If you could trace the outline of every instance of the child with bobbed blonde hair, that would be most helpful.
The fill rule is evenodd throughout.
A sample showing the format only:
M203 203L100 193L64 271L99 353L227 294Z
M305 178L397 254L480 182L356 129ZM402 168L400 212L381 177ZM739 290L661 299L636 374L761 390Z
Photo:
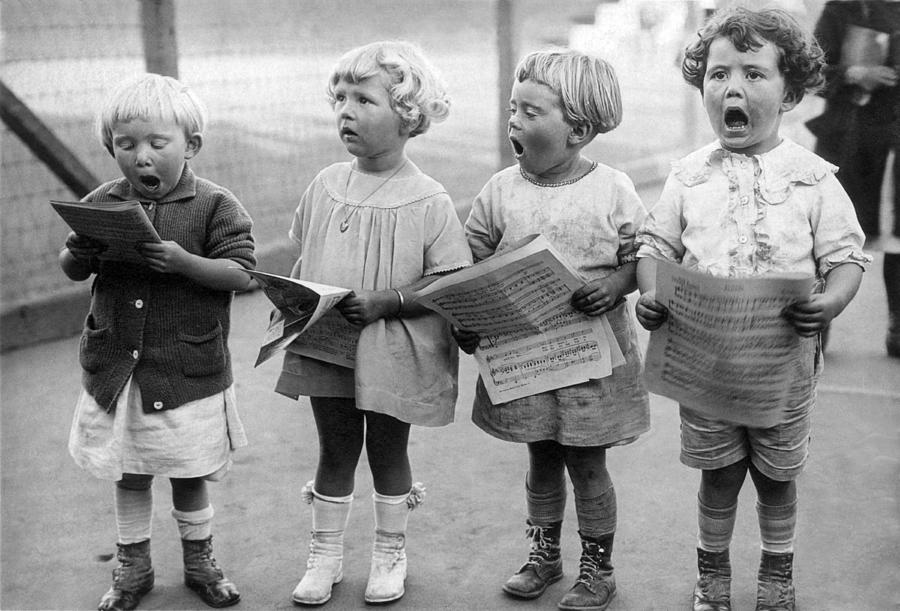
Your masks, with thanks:
M440 427L452 422L457 394L458 352L445 321L415 302L414 291L442 274L471 265L471 256L453 204L444 187L418 169L406 155L406 142L449 114L449 100L437 74L417 46L400 41L370 43L347 52L337 63L328 81L327 93L334 112L337 133L353 160L334 164L321 171L305 191L296 210L289 234L301 251L290 275L305 280L353 289L336 308L359 333L354 369L310 358L288 345L276 392L292 397L309 396L318 432L320 450L316 477L303 488L301 498L312 505L312 534L306 572L291 595L295 604L316 605L327 602L343 574L343 539L353 497L357 464L364 445L373 477L375 532L369 577L364 596L366 603L386 603L404 596L407 571L406 540L408 513L424 500L424 487L413 483L407 448L411 424Z
M150 551L154 475L169 477L172 491L172 510L182 541L185 583L213 608L236 604L241 597L235 585L223 574L212 554L211 524L214 513L205 481L221 479L231 465L231 452L247 443L237 410L228 341L232 292L247 289L249 278L241 269L256 266L251 218L229 190L194 175L187 163L201 150L207 111L197 96L177 79L148 73L125 81L108 97L98 115L97 130L101 143L115 159L123 176L100 186L83 199L99 206L130 200L139 200L162 241L138 246L143 262L129 263L98 258L106 246L86 236L70 233L58 261L71 280L82 281L94 276L91 305L80 344L83 389L77 403L68 448L76 463L100 479L114 481L119 565L113 572L113 585L99 602L99 610L133 609L155 583Z
M674 163L661 194L638 235L638 278L641 294L635 309L639 322L651 332L661 326L670 313L655 297L656 260L667 260L712 276L744 278L800 273L817 279L816 292L785 309L784 316L799 336L789 404L781 421L769 428L751 427L701 414L688 403L680 405L682 463L701 470L698 503L697 577L692 601L694 611L721 611L731 609L731 567L729 550L736 518L740 491L749 473L757 494L756 507L761 543L756 606L757 611L794 610L793 560L797 513L797 479L807 462L811 423L822 359L820 335L856 294L865 267L872 259L862 251L864 237L851 202L835 176L836 167L779 134L782 116L823 83L823 53L813 38L784 10L735 7L715 12L686 50L681 69L685 80L699 89L716 140Z
M509 109L508 134L518 164L496 173L478 195L464 228L476 262L505 251L530 234L543 233L583 277L585 284L571 295L573 307L589 316L607 316L626 362L607 377L597 379L499 404L492 404L480 377L477 383L472 419L485 432L500 439L528 444L529 467L525 481L528 533L532 543L528 560L502 587L508 595L525 599L537 598L563 576L560 543L566 500L566 470L572 482L582 550L578 578L558 604L561 609L606 609L617 591L611 558L618 517L615 490L606 465L606 448L629 443L649 429L649 401L641 376L643 367L632 317L626 306L625 296L636 289L635 234L646 213L630 179L622 172L587 158L581 152L597 135L609 132L621 123L622 109L618 81L612 66L601 59L575 51L555 50L530 53L516 67ZM453 330L462 350L472 353L481 339L470 331Z

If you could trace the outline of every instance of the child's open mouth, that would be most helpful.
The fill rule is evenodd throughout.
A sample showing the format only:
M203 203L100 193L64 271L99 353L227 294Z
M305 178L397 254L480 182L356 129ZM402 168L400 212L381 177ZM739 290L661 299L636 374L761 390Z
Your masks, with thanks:
M724 120L726 129L730 131L741 131L747 128L749 122L749 118L745 112L738 108L730 108L725 111Z
M140 176L139 179L142 185L149 191L153 191L157 190L160 186L161 182L159 178L155 176L146 175L144 176Z
M524 152L524 147L519 143L517 139L511 137L510 142L513 149L514 155L516 159L520 158Z
M340 131L340 135L342 139L347 138L353 139L358 138L358 134L352 130L348 128L342 128Z

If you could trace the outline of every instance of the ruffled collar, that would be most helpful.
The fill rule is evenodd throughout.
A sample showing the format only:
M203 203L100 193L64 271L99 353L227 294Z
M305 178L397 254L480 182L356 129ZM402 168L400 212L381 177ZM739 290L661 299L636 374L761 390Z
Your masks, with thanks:
M784 200L794 184L814 185L820 182L829 174L837 171L837 167L797 144L790 139L784 138L780 144L767 153L752 156L758 166L758 183L760 192L769 203L777 203ZM733 153L723 148L719 142L714 142L699 149L672 164L674 176L683 184L689 187L704 183L709 179L714 166L723 164L726 160L738 161L752 158L737 153Z

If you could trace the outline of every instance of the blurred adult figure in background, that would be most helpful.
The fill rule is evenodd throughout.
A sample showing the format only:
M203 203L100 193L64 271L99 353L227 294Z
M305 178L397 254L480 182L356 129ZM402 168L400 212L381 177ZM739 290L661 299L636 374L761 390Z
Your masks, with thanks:
M837 177L851 197L869 246L880 236L880 215L882 187L890 151L900 143L900 88L897 83L900 64L900 2L892 0L827 1L815 28L815 36L825 52L828 65L826 72L827 83L822 95L827 99L824 113L808 122L807 126L817 139L815 152L840 167ZM886 344L888 354L900 358L900 204L900 189L895 188L900 180L900 156L895 154L892 163L894 188L892 192L893 206L892 235L880 240L885 252L884 275L889 311L889 325Z

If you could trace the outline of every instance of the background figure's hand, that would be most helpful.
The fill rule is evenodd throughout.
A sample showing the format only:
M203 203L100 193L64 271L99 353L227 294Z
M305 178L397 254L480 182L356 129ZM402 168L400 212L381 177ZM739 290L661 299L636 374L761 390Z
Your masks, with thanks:
M846 80L851 83L857 85L867 91L871 91L883 87L893 87L897 85L898 79L898 74L895 69L887 66L867 66L855 65L848 68L846 72Z
M399 298L394 290L384 290L382 291L368 291L352 292L337 304L337 308L347 321L354 325L365 326L379 319L397 315L399 310Z
M650 331L656 330L664 323L668 316L668 309L655 300L655 292L646 292L640 296L637 302L635 312L639 323L646 329Z
M620 297L617 291L604 279L596 279L586 284L574 292L572 296L571 302L574 308L579 311L590 316L599 316L611 310L617 303Z
M65 246L76 260L82 263L86 263L106 250L107 246L103 243L88 236L85 236L70 232L67 237Z
M148 266L155 271L166 273L176 273L187 275L187 269L193 256L175 241L164 241L160 243L145 242L138 246L138 251L144 259Z
M480 337L477 333L457 328L456 326L451 326L451 331L453 336L460 348L467 354L473 354L477 348L480 341Z
M814 294L806 301L793 303L785 309L784 315L800 336L805 337L812 337L824 330L839 312L840 306L825 294Z

